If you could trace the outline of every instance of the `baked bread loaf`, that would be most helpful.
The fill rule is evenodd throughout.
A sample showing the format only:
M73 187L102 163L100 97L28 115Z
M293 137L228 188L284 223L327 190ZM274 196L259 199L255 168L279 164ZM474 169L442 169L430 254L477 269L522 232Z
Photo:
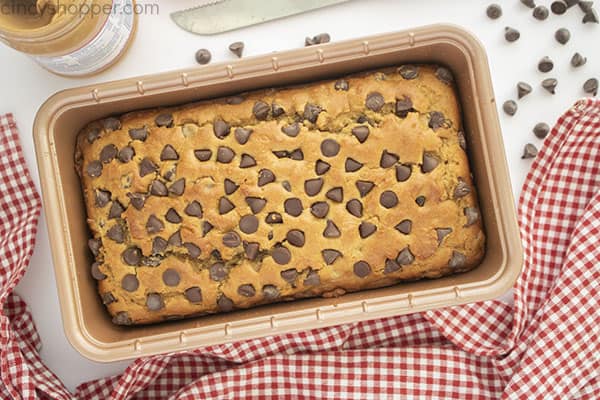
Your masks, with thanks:
M441 66L405 65L301 86L257 91L232 97L171 108L135 112L90 123L78 136L76 156L92 236L89 245L95 259L90 272L98 282L100 295L117 325L139 324L244 308L289 299L316 296L340 296L346 292L391 285L401 281L437 277L474 268L484 254L484 235L462 134L460 111L451 73Z

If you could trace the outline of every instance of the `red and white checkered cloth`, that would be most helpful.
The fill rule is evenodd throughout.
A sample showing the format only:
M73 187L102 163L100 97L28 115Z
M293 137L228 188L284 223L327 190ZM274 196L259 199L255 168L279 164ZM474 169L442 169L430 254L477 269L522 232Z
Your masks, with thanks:
M519 217L525 252L525 267L514 288L514 307L496 300L439 310L204 348L189 352L138 359L121 375L84 383L72 395L42 363L37 352L40 340L24 302L11 292L24 272L33 248L40 201L26 169L19 145L17 131L10 115L0 118L0 303L4 305L0 318L0 398L90 399L95 398L183 399L234 398L344 398L489 398L600 399L600 100L586 99L578 102L560 118L531 167L519 201Z

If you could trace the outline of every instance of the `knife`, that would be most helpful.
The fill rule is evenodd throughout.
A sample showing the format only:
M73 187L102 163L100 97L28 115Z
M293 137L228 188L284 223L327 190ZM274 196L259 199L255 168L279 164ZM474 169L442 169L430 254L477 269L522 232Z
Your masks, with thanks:
M189 32L202 35L209 35L228 31L269 21L276 19L301 13L344 2L348 0L279 0L275 1L255 0L216 0L200 6L172 13L171 17L178 26Z

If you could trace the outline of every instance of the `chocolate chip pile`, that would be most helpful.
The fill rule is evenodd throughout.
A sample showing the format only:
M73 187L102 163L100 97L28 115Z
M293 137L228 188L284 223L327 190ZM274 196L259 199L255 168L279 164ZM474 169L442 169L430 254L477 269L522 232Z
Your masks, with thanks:
M577 5L583 14L582 23L599 23L598 12L594 9L592 1L574 0L558 0L551 3L550 10L556 15L563 15L571 8ZM536 5L534 0L520 0L523 5L533 10L531 15L536 19L542 21L547 19L550 13L547 7L540 5ZM584 93L595 97L598 92L598 79L593 77L588 79L583 83L582 88ZM538 71L545 74L550 72L555 68L554 61L546 55L537 64ZM571 38L571 32L566 28L559 28L554 35L554 39L562 45L567 44ZM557 78L545 78L540 82L541 87L551 94L555 95L558 82ZM502 7L498 4L490 4L486 10L486 15L491 19L499 19L502 15ZM533 129L534 135L540 139L545 138L549 132L546 122L539 122ZM513 116L517 113L518 105L515 100L508 100L503 103L503 110L508 116ZM516 28L506 27L504 35L507 42L515 42L521 37L520 33ZM518 100L532 92L532 86L525 82L518 82L517 87ZM576 51L571 58L570 64L574 68L582 67L588 59ZM522 159L534 158L538 151L535 145L531 143L527 143L523 151Z
M143 111L93 122L79 135L76 158L82 180L92 238L88 245L95 259L90 273L98 282L101 297L117 324L138 324L249 307L260 304L310 296L337 296L349 291L463 271L475 266L483 254L484 240L475 192L471 181L458 104L450 71L442 67L407 65L300 87L263 91L171 109Z

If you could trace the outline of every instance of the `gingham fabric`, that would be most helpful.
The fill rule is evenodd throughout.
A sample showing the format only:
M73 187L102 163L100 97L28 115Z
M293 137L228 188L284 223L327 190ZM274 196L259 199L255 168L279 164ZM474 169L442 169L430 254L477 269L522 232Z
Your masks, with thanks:
M81 384L73 395L60 382L41 362L37 353L40 341L25 305L11 290L23 274L33 247L40 202L22 159L15 126L10 116L0 119L0 275L3 310L0 321L0 391L5 398L86 399L196 399L253 398L378 399L383 398L518 399L600 399L600 100L586 99L578 102L560 118L531 167L519 200L519 219L525 255L523 272L514 286L514 306L496 300L427 312L203 348L188 352L137 359L120 375Z

